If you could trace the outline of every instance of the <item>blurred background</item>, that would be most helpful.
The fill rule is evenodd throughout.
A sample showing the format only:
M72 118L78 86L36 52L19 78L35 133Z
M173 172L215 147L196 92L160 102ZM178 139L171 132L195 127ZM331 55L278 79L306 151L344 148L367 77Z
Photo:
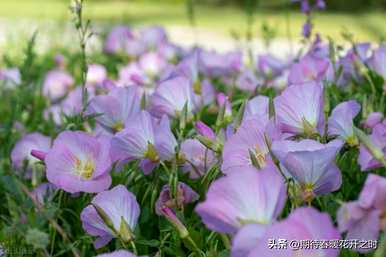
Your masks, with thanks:
M85 10L86 18L91 19L93 28L97 35L93 40L91 48L98 47L101 36L113 25L124 24L135 27L139 26L159 24L165 26L170 36L171 40L184 46L190 46L196 44L221 51L237 47L237 42L244 38L249 33L257 49L269 48L268 50L281 52L284 48L295 47L300 44L301 34L301 27L305 20L305 16L300 11L299 3L294 3L289 0L85 0ZM69 8L71 0L0 0L0 51L7 51L8 55L17 55L20 50L20 45L29 38L34 31L38 32L37 42L38 50L43 52L53 48L72 47L77 47L77 37L71 21L72 17ZM378 42L383 40L386 36L386 0L327 0L327 10L313 13L314 28L325 38L329 37L340 43L345 42L341 32L354 34L354 41L367 41Z

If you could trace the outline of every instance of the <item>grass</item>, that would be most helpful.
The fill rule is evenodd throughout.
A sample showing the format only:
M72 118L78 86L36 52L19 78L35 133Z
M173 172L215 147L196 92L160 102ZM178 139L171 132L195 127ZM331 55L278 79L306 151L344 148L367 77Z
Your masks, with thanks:
M132 25L147 24L158 24L166 26L188 26L189 22L186 13L186 5L179 3L153 3L126 1L86 1L86 16L96 22L109 23L127 23ZM385 21L385 11L373 11L371 12L350 14L346 13L316 13L315 18L315 29L324 36L329 36L337 40L342 40L341 31L348 31L354 34L356 40L361 41L365 40L378 41L386 37L386 30L383 25ZM68 9L69 2L65 1L41 0L20 0L16 1L0 0L0 17L8 19L17 19L24 18L40 20L70 21L70 16ZM245 13L240 9L228 6L196 6L196 18L198 27L228 34L232 31L245 31L246 21ZM254 30L258 35L264 22L269 24L278 37L287 37L286 23L288 14L292 38L299 39L299 29L304 21L304 16L299 12L274 11L270 10L258 10L256 16Z

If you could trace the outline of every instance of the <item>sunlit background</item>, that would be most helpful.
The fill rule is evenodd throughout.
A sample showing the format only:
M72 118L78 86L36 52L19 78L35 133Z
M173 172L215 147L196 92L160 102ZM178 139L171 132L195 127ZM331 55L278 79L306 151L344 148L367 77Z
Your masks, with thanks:
M248 30L256 51L269 49L283 55L290 48L295 48L300 44L301 36L301 27L305 19L304 15L299 11L299 4L289 0L135 0L85 0L85 8L86 18L90 19L96 35L92 40L90 48L98 48L101 36L112 26L116 24L125 24L133 27L158 24L165 26L172 41L185 46L190 46L195 44L222 51L237 47L247 36ZM37 42L38 51L42 52L55 48L75 46L76 34L73 28L71 12L69 10L71 0L0 0L0 51L7 51L9 55L17 55L21 43L25 41L36 31L38 32ZM356 41L381 41L386 35L386 14L385 10L386 0L329 0L325 11L320 11L313 14L314 29L325 38L329 37L340 43L345 43L341 32L353 34Z

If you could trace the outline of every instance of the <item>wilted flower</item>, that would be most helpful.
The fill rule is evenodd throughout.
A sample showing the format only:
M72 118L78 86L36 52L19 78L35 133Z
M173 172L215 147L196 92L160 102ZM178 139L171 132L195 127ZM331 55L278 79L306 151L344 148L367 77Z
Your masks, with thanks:
M277 123L282 132L294 134L304 134L308 136L319 132L321 135L324 129L323 106L323 89L321 85L312 83L310 84L291 86L287 88L278 96L274 100L274 104Z
M109 139L105 137L97 138L81 131L64 131L55 139L52 147L48 152L45 158L46 170L46 175L49 182L62 189L70 193L83 192L93 193L102 191L108 188L111 183L111 178L109 173L111 166L111 162L109 154Z
M112 90L106 95L101 95L93 97L90 102L88 106L85 115L96 115L96 120L99 125L109 132L114 133L119 131L123 129L128 122L136 115L140 112L141 106L141 96L139 91L137 87L130 87L126 88L116 88Z
M43 95L44 95L48 97L53 101L55 101L61 98L67 94L70 89L74 84L74 80L72 76L66 72L62 70L56 69L52 70L50 70L46 75L43 84Z
M372 133L368 138L370 144L366 145L362 142L360 146L360 151L358 161L361 167L361 171L365 171L385 166L379 160L383 158L385 161L386 155L386 123L379 123L373 128Z
M354 145L358 143L356 136L354 132L354 127L353 120L359 112L361 107L356 101L352 100L350 101L342 102L335 107L332 112L328 120L328 135L335 135L344 140L350 145Z
M321 248L311 247L300 247L300 242L308 240L340 240L340 234L334 226L329 214L322 213L315 209L310 207L303 207L296 209L284 220L268 227L260 237L258 230L257 234L251 228L247 232L248 227L238 233L242 235L237 234L234 243L239 243L233 245L232 253L232 257L262 257L305 256L309 257L313 256L324 257L336 257L340 254L338 249L319 247ZM295 241L299 242L299 249L295 249L291 247L285 248L279 248L279 240L284 238L289 242ZM254 238L259 239L252 244ZM249 235L249 243L244 240L248 240ZM242 242L238 237L242 237Z
M386 232L386 178L377 175L369 174L358 200L343 204L338 211L337 216L340 232L347 232L346 239L354 239L377 240L380 232ZM362 252L366 252L372 249L363 249L357 248L356 250Z
M156 210L157 215L163 215L163 213L162 208L181 209L186 205L195 201L198 200L199 196L195 191L186 184L182 182L178 182L177 187L176 195L174 198L173 196L169 185L164 185L156 202L155 210Z
M179 117L184 109L185 105L188 114L192 113L195 109L194 99L192 87L190 80L184 76L176 76L161 82L157 87L150 100L150 107L151 113L157 117L161 117L163 114L167 114L170 117Z
M40 161L30 154L32 150L39 150L43 152L48 152L51 146L51 140L50 138L39 133L35 132L35 133L26 134L20 139L17 142L12 150L11 155L12 164L15 168L19 170L23 168L24 161L28 161L28 165L27 167L31 168L33 164Z
M286 140L274 141L272 145L272 151L286 170L298 184L301 190L303 200L308 201L312 200L314 196L331 192L338 190L341 186L342 180L341 174L334 161L338 152L344 143L337 139L332 141L327 144L322 144L316 141L306 139L298 142Z
M234 234L242 227L247 224L270 224L277 218L285 204L286 196L286 189L283 178L276 169L269 165L268 167L259 171L245 170L238 172L234 172L213 182L210 186L204 202L197 205L196 212L201 216L202 220L209 229L222 233L229 233Z
M184 162L183 169L185 172L189 172L189 177L193 179L199 178L203 175L212 167L215 162L215 157L212 151L205 146L199 141L196 139L187 139L181 143L181 148L180 153Z
M99 237L94 242L94 248L101 248L113 239L118 237L127 242L134 239L134 232L140 212L140 208L136 200L135 195L127 190L125 186L121 185L118 185L110 190L101 192L96 195L91 202L91 205L87 206L82 212L80 216L82 222L82 226L85 231L91 235Z
M114 161L120 161L141 160L140 165L145 174L149 174L159 163L160 161L169 160L174 157L175 149L177 143L175 138L170 129L170 125L169 120L166 115L162 117L161 121L158 123L152 118L148 112L143 111L133 119L126 128L116 134L111 141L111 156Z

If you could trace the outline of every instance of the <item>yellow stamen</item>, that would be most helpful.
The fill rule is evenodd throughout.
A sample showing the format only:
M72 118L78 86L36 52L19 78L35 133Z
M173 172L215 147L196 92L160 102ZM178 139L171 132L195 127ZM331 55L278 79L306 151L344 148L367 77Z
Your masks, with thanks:
M81 177L85 179L89 179L91 178L94 171L95 167L94 163L90 160L87 160L83 162L81 160L77 159L75 160L76 170L76 171Z
M202 88L201 83L198 79L195 83L194 81L193 88L194 93L199 94L197 95L201 95L202 91Z
M118 132L122 130L124 128L124 124L122 122L119 122L115 123L112 127L112 128L114 132Z

